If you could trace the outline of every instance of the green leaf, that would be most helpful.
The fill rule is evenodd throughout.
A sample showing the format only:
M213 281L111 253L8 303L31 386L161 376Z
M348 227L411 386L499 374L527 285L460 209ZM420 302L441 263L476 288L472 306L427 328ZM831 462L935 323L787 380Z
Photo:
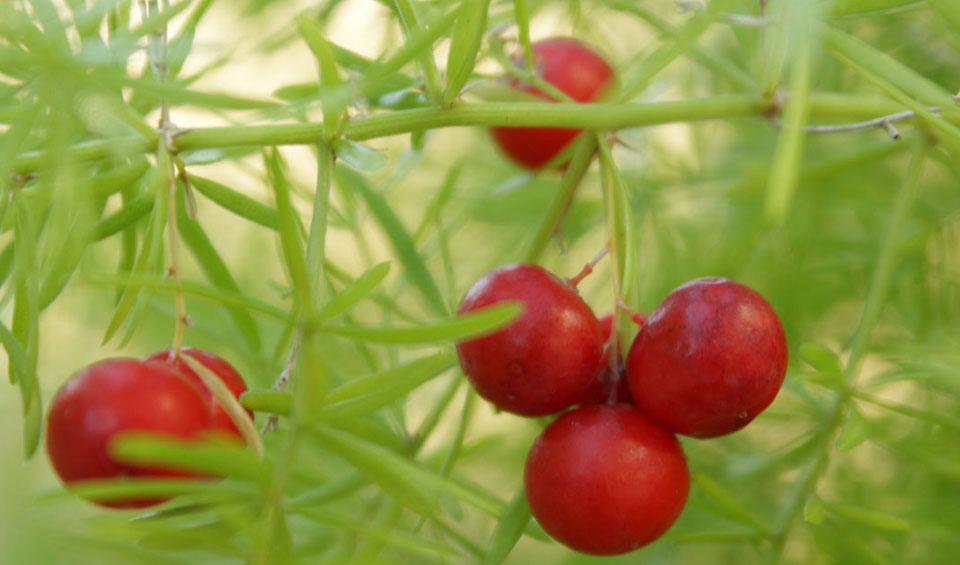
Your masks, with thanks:
M682 534L670 539L675 544L703 543L754 543L763 540L764 536L756 532L744 531L708 531L706 532L701 532Z
M826 509L823 503L819 498L811 496L806 501L803 511L803 516L806 521L813 524L820 524L826 519Z
M530 35L530 14L527 0L514 0L514 18L517 26L520 43L523 52L524 66L527 70L532 70L534 65L531 40Z
M939 14L953 29L955 33L960 34L960 4L952 0L927 0L927 2L933 10Z
M165 278L161 279L141 276L92 275L86 279L89 283L110 285L122 288L142 287L157 290L162 290L172 293L180 293L210 300L224 305L241 307L265 314L277 321L286 321L290 319L289 313L259 300L239 293L217 288L193 281L184 280L178 285L175 281Z
M953 416L916 408L887 401L858 391L854 394L858 398L896 413L919 420L949 428L956 431L960 431L960 418Z
M296 212L293 207L290 198L290 188L282 169L282 165L278 151L274 149L265 155L268 170L275 195L279 222L279 231L285 266L291 281L295 296L302 307L310 307L309 294L311 290L306 269L303 245L299 233Z
M140 25L135 28L127 30L124 35L131 37L141 37L164 29L167 24L172 19L191 5L190 0L185 0L175 4L169 4L164 10L155 12L147 17Z
M847 451L852 449L859 445L868 438L870 431L870 424L854 405L850 403L846 420L836 441L836 447L841 451Z
M428 19L422 30L409 30L406 42L385 61L374 63L366 72L365 83L372 85L392 76L397 71L426 51L432 50L431 46L445 33L454 22L459 13L455 8L445 12L438 11L434 17Z
M333 144L334 149L338 158L352 167L358 170L366 172L375 172L384 168L389 163L389 158L385 153L372 148L362 143L348 139L338 139Z
M92 242L99 241L118 233L147 215L153 209L155 198L151 195L141 195L127 203L117 211L98 222L91 231L90 238Z
M701 12L688 19L684 25L678 29L674 39L670 41L661 42L657 49L650 53L643 53L641 58L631 64L625 65L626 70L620 80L622 85L618 93L617 100L625 102L631 100L644 90L654 78L679 56L689 50L691 45L695 44L713 21L715 16L712 12L719 10L719 5L723 2L716 1L709 3L709 12Z
M692 477L693 482L728 518L755 528L759 532L768 532L768 527L764 521L759 518L744 505L740 502L738 498L718 482L701 473L695 473Z
M461 0L449 50L447 64L446 85L442 99L443 106L450 106L455 102L472 73L486 28L487 12L489 8L490 0Z
M318 314L319 319L326 319L333 318L347 311L377 288L382 282L390 271L390 262L383 262L366 271L362 275L342 289L339 293L334 296L323 306Z
M276 414L285 416L289 414L292 402L292 398L289 392L269 390L256 390L252 389L244 392L239 399L242 404L247 408L256 412L263 412Z
M209 490L221 490L222 487L208 480L133 478L128 478L104 480L85 480L73 482L67 487L70 492L85 499L114 501L132 499L163 497L193 494Z
M623 300L629 304L636 304L639 298L635 243L637 239L633 222L633 213L625 183L606 142L598 138L597 143L603 170L604 201L606 205L607 233L611 252L616 261L616 271L619 293Z
M330 146L326 144L320 144L317 148L317 177L310 228L307 244L305 266L311 288L311 292L315 300L321 300L325 295L326 288L323 283L324 277L330 198L335 158Z
M438 494L445 494L456 500L488 512L501 512L503 507L498 504L491 504L490 500L441 476L426 470L419 465L381 446L359 438L351 434L325 426L320 426L314 430L323 445L347 461L359 471L381 486L389 495L423 515L431 515Z
M427 303L436 314L444 315L448 312L440 292L422 257L418 252L412 238L384 198L372 189L362 176L344 167L337 167L335 174L338 182L348 189L353 190L361 196L387 236L406 272Z
M243 194L214 181L191 174L189 180L191 186L223 208L239 216L257 224L275 230L279 230L279 215L277 211Z
M353 473L343 475L316 488L303 493L291 499L287 506L288 511L292 513L306 510L320 506L333 501L338 500L355 492L369 482L363 475Z
M29 371L27 355L19 341L0 320L0 339L7 353L8 359L10 382L14 384L21 380L25 374Z
M840 17L847 16L858 16L866 14L892 12L903 8L920 4L919 0L833 0L826 11L828 15Z
M338 132L345 113L348 100L348 94L340 87L342 80L337 69L336 59L325 38L321 26L304 13L296 18L298 29L317 61L319 68L324 129L327 139L331 139Z
M14 243L9 243L0 253L0 285L2 285L7 279L13 270L14 262L14 250L15 246Z
M483 562L487 565L498 565L504 562L524 532L532 516L531 511L526 498L524 489L520 488L515 494L503 515L495 527L489 543L489 548Z
M214 148L200 149L181 153L181 160L184 165L201 165L217 163L225 160L234 159L238 159L258 152L260 148L240 146L220 149Z
M155 199L153 213L139 253L135 262L131 277L143 275L148 272L155 263L163 247L162 242L162 236L166 221L167 206L166 189L166 180L160 172L164 170L165 164L159 162L154 177L151 182ZM128 285L125 289L105 332L102 343L107 343L121 326L132 310L138 298L141 288L136 285ZM166 155L166 151L161 151L160 155Z
M225 263L198 222L189 218L186 212L182 190L177 197L177 209L178 231L180 238L195 257L201 269L209 280L215 287L239 294L240 289ZM237 329L249 347L255 352L260 350L261 344L260 336L256 323L249 312L241 307L234 306L226 308Z
M826 347L818 344L808 343L799 346L799 351L801 358L816 370L827 375L843 376L843 369L837 356L833 351Z
M139 156L127 165L117 166L106 172L77 180L77 194L89 194L95 198L105 198L117 192L136 184L150 168L150 162Z
M379 542L393 549L403 551L413 555L436 559L438 555L451 557L459 554L457 551L447 545L412 535L399 533L393 528L371 524L354 520L327 508L321 510L305 509L301 513L309 519L315 522L358 534L364 538L368 538Z
M809 33L804 33L792 43L798 52L794 58L789 80L789 90L791 94L783 113L782 127L772 159L765 202L765 214L768 219L777 223L783 223L790 212L799 178L805 143L805 129L810 111L810 93L813 81L813 55L808 44L812 37L819 37ZM794 27L806 30L810 14L803 13ZM790 7L806 6L804 2L790 3ZM794 16L793 10L788 10L789 15Z
M417 344L454 341L470 337L477 337L488 334L508 324L520 316L522 312L522 304L513 302L504 302L466 315L418 327L354 326L319 326L318 331L329 334L378 343L403 344Z
M435 223L453 194L462 168L462 163L457 163L448 169L441 187L436 193L428 205L423 217L413 235L413 239L415 243L420 242L422 237L426 231L427 227Z
M582 179L592 163L594 155L597 149L597 137L592 135L581 135L578 141L574 141L574 150L573 155L563 175L548 209L538 225L524 260L531 263L535 263L543 252L551 238L555 235L559 225L573 201L574 197Z
M324 421L350 420L375 411L396 401L427 381L438 376L451 367L454 362L454 354L445 352L416 360L382 372L358 378L333 389L323 398L323 404L316 417ZM292 397L289 393L269 390L248 390L240 398L244 406L252 410L286 415L290 413Z
M109 450L111 454L127 463L146 466L161 465L165 467L189 470L257 482L266 481L270 474L257 458L254 452L238 441L224 438L202 443L146 433L128 432L116 436L109 444Z
M40 443L42 424L42 407L37 372L39 349L39 306L36 255L36 233L31 212L22 196L17 196L14 203L15 209L14 236L16 269L11 334L23 347L25 361L18 372L14 372L14 358L10 356L11 378L15 375L20 389L24 426L24 453L27 458L32 457Z
M452 353L444 352L395 367L386 371L352 380L330 391L324 399L325 404L321 418L325 420L346 420L371 412L388 405L404 397L411 391L452 367L456 359Z
M824 501L823 503L829 512L848 521L855 522L871 527L882 530L893 531L909 531L911 528L909 522L898 517L888 514L850 504Z
M162 82L151 78L134 78L118 79L102 72L99 76L110 86L116 88L128 87L140 94L149 94L155 96L163 97L173 104L191 106L208 109L213 108L225 110L244 110L267 109L274 107L275 103L270 101L247 98L220 93L195 91L175 83Z
M845 385L842 377L831 373L811 372L807 372L798 375L792 379L795 382L809 382L815 384L837 391L843 390Z
M914 69L867 44L835 28L825 28L823 38L832 51L852 61L873 75L880 77L905 93L911 98L927 105L938 106L944 114L960 114L960 108L956 107L952 94L935 82L919 73Z

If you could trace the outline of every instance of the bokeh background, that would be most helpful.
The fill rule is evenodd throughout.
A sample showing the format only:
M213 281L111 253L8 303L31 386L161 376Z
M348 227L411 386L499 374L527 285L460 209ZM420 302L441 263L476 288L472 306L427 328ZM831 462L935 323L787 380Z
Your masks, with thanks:
M671 289L692 278L713 275L733 277L759 290L781 315L790 343L791 365L784 388L774 405L746 430L723 439L682 441L697 479L684 515L668 535L647 549L609 562L680 563L765 563L771 559L768 542L757 538L752 519L776 528L817 450L826 444L830 461L811 494L827 502L826 518L795 516L782 558L789 563L951 563L960 552L960 333L960 159L939 145L927 150L918 192L895 250L897 259L889 296L856 383L863 397L853 401L862 441L843 451L816 434L835 393L819 385L799 353L800 344L817 343L843 355L859 322L913 144L926 133L912 122L899 125L903 138L895 142L881 128L807 137L794 203L783 222L769 222L763 208L779 132L771 120L759 117L631 129L619 132L614 156L627 183L637 233L638 309L650 312ZM497 152L484 128L431 130L420 148L405 134L368 143L388 159L386 166L363 175L412 232L453 166L461 170L438 225L430 225L416 244L451 308L475 279L498 264L520 260L558 186L559 172L523 172ZM262 123L277 119L320 118L318 99L279 99L278 88L316 80L316 63L291 22L299 12L319 13L328 41L373 59L397 46L404 36L388 6L372 0L334 2L214 2L200 23L183 74L203 73L191 88L283 102L272 111L225 112L175 107L171 119L182 127ZM129 516L106 512L63 492L42 451L24 461L19 398L13 386L0 391L0 563L242 563L236 555L139 543L121 526ZM174 306L170 293L145 292L129 343L101 343L117 291L97 276L116 271L121 242L115 237L86 247L79 269L56 302L41 317L39 375L45 407L59 386L77 369L108 356L141 356L168 346L172 335ZM820 2L825 21L871 44L952 93L960 87L960 28L929 3L887 1L860 12L843 8L870 3ZM593 45L619 69L638 64L674 43L670 31L694 17L673 2L532 2L532 38L573 35ZM351 314L357 323L404 323L429 317L381 226L348 184L334 186L328 259L351 278L383 260L393 267L376 299L363 301ZM755 83L767 59L763 47L778 31L720 20L652 79L637 101L674 100L744 92L743 85L701 61L706 53ZM481 400L475 407L453 475L469 479L504 501L520 489L525 453L544 422L497 413ZM283 307L287 285L276 233L242 220L198 194L198 218L245 294ZM237 366L252 388L268 388L286 359L272 350L283 328L268 320L258 320L264 346L257 352L243 342L227 312L214 302L188 298L187 344L218 352ZM539 262L561 276L573 276L605 243L605 218L597 165L586 176L558 237L548 245ZM387 367L437 348L360 347L346 339L332 338L323 345L332 378L341 382L371 372L366 354ZM260 154L254 151L210 164L188 164L190 171L274 206ZM814 50L813 90L880 97L884 94L820 48ZM419 388L386 419L413 431L458 376L453 370ZM317 166L310 147L284 147L297 208L308 221ZM524 537L508 562L592 562L557 545ZM383 512L383 494L372 484L333 505L337 511L370 521ZM424 453L435 459L453 439L467 388L460 385ZM328 527L311 558L340 560L365 541L364 535ZM580 287L585 300L600 314L613 308L609 265L603 263ZM450 523L482 549L496 522L473 511L451 512ZM510 1L491 3L491 34L516 47ZM305 466L335 476L344 466L317 452ZM421 562L422 557L388 546L378 557L385 562ZM185 279L202 281L204 274L189 253L183 251ZM488 56L477 65L478 79L500 74L500 64ZM730 2L730 13L757 16L756 1ZM404 510L395 522L398 531L410 532L417 516ZM445 61L448 40L436 45L437 61ZM298 532L321 527L301 520L291 526ZM131 72L143 66L142 52L128 62ZM2 301L0 319L10 320L10 301ZM357 116L374 110L362 103L350 109ZM222 156L193 154L196 163ZM471 561L465 553L448 561Z

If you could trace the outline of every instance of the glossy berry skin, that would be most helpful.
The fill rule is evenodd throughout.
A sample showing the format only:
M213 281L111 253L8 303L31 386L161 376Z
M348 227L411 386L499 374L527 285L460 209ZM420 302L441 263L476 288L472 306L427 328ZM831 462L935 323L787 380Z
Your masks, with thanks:
M53 468L65 483L93 479L111 479L125 477L192 477L197 475L170 469L140 467L119 462L109 452L109 442L118 434L131 431L148 432L167 437L190 439L198 438L211 426L208 406L197 387L169 367L134 359L110 359L96 363L75 374L59 391L52 402L48 418L46 445ZM165 499L133 499L95 502L112 508L140 508L160 503Z
M632 551L657 539L676 521L686 502L690 481L685 456L675 436L649 419L635 407L624 405L590 405L565 413L547 427L535 441L527 457L524 480L526 496L533 514L542 527L556 540L577 551L597 555L613 555Z
M229 415L223 408L193 369L180 358L172 359L170 349L158 351L145 359L148 361L166 364L173 367L195 384L202 393L208 404L213 429L224 432L238 438L242 438L241 434L232 421ZM218 376L236 398L246 391L247 387L241 375L227 362L218 356L209 352L192 348L181 348L181 354L191 356ZM248 414L253 418L253 413L247 409Z
M524 264L512 264L495 269L476 282L462 300L458 312L462 314L504 301L520 301L524 307L524 313L510 325L490 335L458 343L457 348L461 366L479 394L503 410L524 416L542 416L560 411L578 402L600 368L603 344L600 328L596 317L571 286L539 266Z
M538 76L577 102L589 102L597 100L613 81L614 71L600 55L579 41L565 38L554 38L537 42L532 45L532 51L535 71ZM509 157L522 166L532 169L540 168L562 151L583 130L565 128L495 127L490 129L494 140ZM507 81L511 86L549 101L556 101L552 97L531 85L512 77ZM523 58L521 54L512 60L518 66L523 66Z
M627 360L628 379L638 407L673 432L703 438L725 435L743 428L772 402L780 389L787 367L787 349L785 335L779 318L762 296L745 285L723 278L701 278L678 287L652 312L632 345Z

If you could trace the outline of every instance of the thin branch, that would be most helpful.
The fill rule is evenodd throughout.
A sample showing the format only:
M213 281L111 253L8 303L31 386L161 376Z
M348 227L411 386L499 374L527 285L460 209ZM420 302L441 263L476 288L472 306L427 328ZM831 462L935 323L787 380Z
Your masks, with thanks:
M176 208L177 187L176 182L177 176L174 163L176 152L173 134L174 129L170 119L169 100L165 97L161 97L161 112L159 123L162 143L157 150L167 154L165 171L168 189L168 235L170 259L169 275L173 278L178 287L181 282L178 249L178 232ZM148 49L149 64L153 73L159 82L166 82L168 73L168 49L167 26L163 25L156 31L150 34ZM184 296L182 292L175 292L176 318L171 354L173 358L179 357L183 341L184 327L188 320L187 316ZM145 22L149 16L155 15L167 7L166 3L155 0L149 0L140 2L140 12Z
M917 115L915 111L910 110L887 115L869 120L847 124L806 126L803 130L807 133L819 134L847 132L881 127L887 130L894 139L899 139L901 134L891 125L896 122L915 118ZM940 115L939 108L932 107L928 109L936 115Z
M584 266L582 270L576 275L567 281L570 286L575 288L587 276L592 273L595 267L599 262L610 250L610 245L608 244L602 248L592 260Z

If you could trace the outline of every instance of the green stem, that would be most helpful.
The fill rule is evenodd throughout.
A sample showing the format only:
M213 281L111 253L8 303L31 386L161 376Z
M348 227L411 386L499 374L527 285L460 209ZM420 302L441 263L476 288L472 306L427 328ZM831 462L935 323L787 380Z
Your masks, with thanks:
M534 71L534 64L530 34L529 23L529 9L527 4L527 0L514 0L515 18L518 28L518 34L523 54L524 66L530 73Z
M619 9L627 11L636 15L645 21L663 36L679 42L684 41L688 43L687 56L718 75L723 77L733 85L745 91L753 91L757 89L756 81L748 74L728 60L718 56L713 52L703 47L696 41L689 41L681 34L681 30L673 27L665 20L647 8L631 0L614 0L613 4Z
M472 126L568 127L613 130L670 123L767 115L773 110L769 103L752 94L663 102L624 104L503 103L462 104L452 109L420 109L391 112L353 120L346 128L344 136L357 141L433 128ZM173 139L176 151L245 146L315 144L324 137L321 122L256 126L239 126L190 129ZM874 118L906 110L902 104L882 98L827 93L810 95L810 117L821 119L859 121ZM139 136L127 136L80 143L71 147L69 158L76 160L93 160L119 155L130 155L155 151L156 140L146 140ZM26 151L16 158L12 172L23 173L40 169L47 151ZM960 126L960 116L952 113L943 117L947 122Z
M580 183L591 163L596 149L596 138L588 133L580 136L579 144L561 181L550 207L537 230L525 258L526 262L532 263L536 262L555 233L570 207Z
M440 74L433 57L432 50L425 50L420 57L420 64L425 77L426 87L431 99L435 101L439 101L442 91ZM412 37L422 33L422 25L412 0L395 0L397 11L407 32L407 37Z

